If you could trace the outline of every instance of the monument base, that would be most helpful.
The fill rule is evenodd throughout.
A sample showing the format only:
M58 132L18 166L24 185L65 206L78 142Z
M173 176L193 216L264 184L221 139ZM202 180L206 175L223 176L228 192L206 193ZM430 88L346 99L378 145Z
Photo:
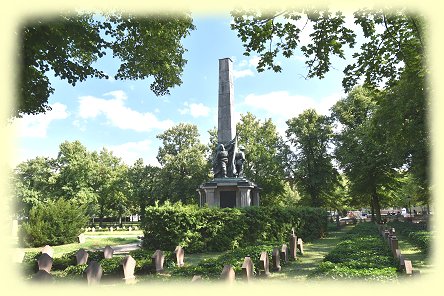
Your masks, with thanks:
M259 206L260 202L259 193L261 189L253 182L245 178L216 178L211 181L202 184L197 190L199 194L199 204L201 207L207 205L208 207L231 208L237 208L251 206Z

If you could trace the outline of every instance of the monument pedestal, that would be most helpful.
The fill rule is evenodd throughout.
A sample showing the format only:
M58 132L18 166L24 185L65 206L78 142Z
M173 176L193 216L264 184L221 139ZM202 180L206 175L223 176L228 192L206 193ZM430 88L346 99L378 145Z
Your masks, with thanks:
M228 207L233 208L237 208L251 206L259 206L260 201L259 194L260 189L255 183L244 178L216 178L211 181L202 184L197 190L199 193L199 203L201 207L205 205L209 207L215 207L224 208Z

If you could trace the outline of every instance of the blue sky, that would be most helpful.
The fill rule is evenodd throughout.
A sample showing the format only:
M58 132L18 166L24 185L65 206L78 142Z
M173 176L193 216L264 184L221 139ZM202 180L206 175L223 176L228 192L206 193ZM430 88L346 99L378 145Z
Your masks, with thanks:
M137 158L143 158L145 163L157 165L156 156L160 141L155 137L166 129L181 122L197 124L202 142L206 144L208 140L208 130L217 125L218 59L228 57L233 59L235 103L235 118L239 119L241 114L252 113L259 119L271 118L283 135L286 127L285 121L296 116L308 108L315 108L319 113L327 114L330 107L339 99L344 96L341 84L344 61L334 60L335 69L331 70L324 79L303 79L307 71L301 55L297 54L290 59L279 58L284 70L280 73L269 71L258 73L255 68L258 60L257 56L243 56L244 51L240 40L230 28L231 17L227 14L214 16L193 16L196 29L182 42L187 50L185 57L188 61L182 76L183 84L172 89L169 96L157 97L149 90L150 80L103 80L91 78L73 87L66 82L55 77L49 77L55 91L48 101L53 110L44 114L29 116L15 120L14 124L17 128L17 153L11 161L12 166L22 161L40 156L56 157L60 144L66 140L71 141L78 140L91 151L99 151L105 146L130 166ZM96 66L112 76L116 73L119 63L109 54L97 62ZM309 32L309 27L302 37L303 41Z

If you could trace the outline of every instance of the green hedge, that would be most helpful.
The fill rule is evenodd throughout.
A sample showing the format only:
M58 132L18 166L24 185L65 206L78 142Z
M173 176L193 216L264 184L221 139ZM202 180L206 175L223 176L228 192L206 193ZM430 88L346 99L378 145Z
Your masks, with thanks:
M376 225L372 223L360 223L355 226L335 248L327 254L322 262L311 276L317 278L348 279L381 280L389 280L398 277L396 263L393 257L390 249L380 236Z
M189 206L165 204L167 205L146 208L146 214L142 224L144 234L143 247L149 249L174 250L177 245L181 245L190 253L200 252L223 251L267 242L280 243L288 242L292 227L294 227L297 235L305 241L310 241L322 237L327 229L327 213L323 209L304 207L263 207L231 208L200 208Z

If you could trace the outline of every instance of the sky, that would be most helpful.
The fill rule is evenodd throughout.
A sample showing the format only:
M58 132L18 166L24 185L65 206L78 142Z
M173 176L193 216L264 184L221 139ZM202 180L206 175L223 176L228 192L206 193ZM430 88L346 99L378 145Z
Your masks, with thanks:
M192 16L196 29L182 41L187 51L184 58L188 60L182 75L182 85L170 89L170 95L158 97L148 89L153 80L122 80L90 78L73 86L49 73L50 82L55 91L49 98L49 104L53 110L42 114L26 116L15 120L13 124L17 129L16 138L17 152L10 161L12 168L21 162L40 156L55 158L59 150L59 145L65 141L79 140L89 151L100 151L104 146L130 166L139 158L143 159L145 164L158 165L156 158L160 142L155 136L177 124L183 122L197 125L202 143L206 144L209 140L208 131L217 125L218 77L218 59L230 57L233 61L234 91L234 116L236 121L240 120L241 115L250 112L262 121L271 118L280 133L284 135L286 127L285 121L298 115L306 109L315 108L319 114L329 114L329 108L344 95L341 83L345 61L338 59L333 60L334 68L322 79L304 79L307 71L301 52L289 59L281 57L277 60L283 67L282 72L276 73L270 70L259 73L255 70L258 60L258 55L244 56L244 49L241 41L230 27L231 18L228 14ZM109 54L96 62L96 66L112 76L116 73L120 63ZM310 29L309 27L302 35L302 43L306 42Z

